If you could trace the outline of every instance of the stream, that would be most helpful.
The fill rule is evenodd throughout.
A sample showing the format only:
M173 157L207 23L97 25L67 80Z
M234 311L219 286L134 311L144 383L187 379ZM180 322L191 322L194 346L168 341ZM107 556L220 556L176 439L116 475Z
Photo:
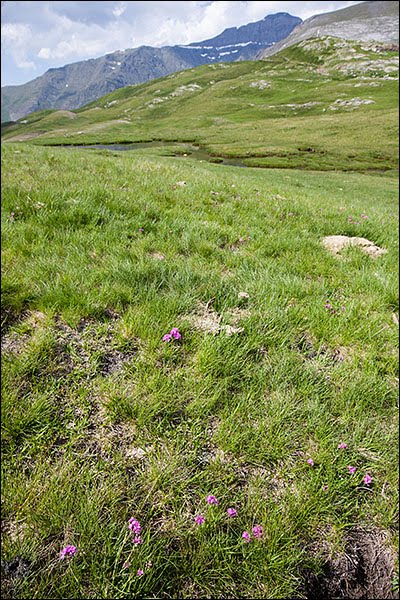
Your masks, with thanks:
M171 155L180 158L191 158L196 160L209 162L217 164L221 164L240 167L247 167L240 158L230 158L213 156L198 146L192 145L185 145L184 143L174 142L150 141L152 142L143 142L112 144L98 144L76 145L68 145L68 147L91 149L103 149L115 151L131 151L154 147L179 148L179 152ZM181 150L185 147L185 151Z

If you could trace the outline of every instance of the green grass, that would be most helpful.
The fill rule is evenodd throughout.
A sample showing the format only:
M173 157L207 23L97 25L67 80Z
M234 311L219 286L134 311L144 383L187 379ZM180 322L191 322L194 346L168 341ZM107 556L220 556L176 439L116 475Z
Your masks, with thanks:
M4 333L2 359L2 464L3 560L28 560L26 568L2 578L5 598L189 598L198 597L273 598L304 597L303 580L307 568L317 573L324 561L323 548L340 549L346 532L356 525L387 530L390 545L396 546L398 328L392 316L398 313L398 221L397 180L388 176L279 169L242 169L150 154L42 147L8 142L2 147L2 293ZM375 261L354 247L338 259L325 252L320 238L334 234L365 237L389 251ZM223 328L217 336L200 330L194 318L207 306L210 318L242 330L229 336ZM141 522L143 543L135 548L126 524L132 515ZM264 527L264 539L246 544L240 536L258 523ZM75 557L60 562L59 551L69 543L79 548ZM162 343L162 336L175 326L183 333L180 341ZM307 144L312 121L304 116L297 124ZM366 153L378 152L379 138L375 144L365 140ZM206 506L207 494L218 496L219 506ZM196 526L193 519L200 513L207 517L204 525ZM369 488L361 483L367 471L374 478ZM327 298L338 311L333 315L324 308ZM237 518L226 517L227 507L237 508ZM337 139L332 131L330 152L334 155ZM357 466L355 476L349 476L347 465ZM348 450L337 450L339 442L347 442ZM246 72L247 64L232 67ZM245 132L238 119L236 132Z
M242 157L252 166L332 171L336 170L397 172L398 164L398 54L377 43L363 44L330 38L307 40L264 60L201 66L142 84L119 89L76 111L43 111L29 115L19 123L5 127L1 139L15 141L32 135L32 143L41 145L134 142L157 140L185 142L195 142L216 157ZM360 104L351 104L354 99Z

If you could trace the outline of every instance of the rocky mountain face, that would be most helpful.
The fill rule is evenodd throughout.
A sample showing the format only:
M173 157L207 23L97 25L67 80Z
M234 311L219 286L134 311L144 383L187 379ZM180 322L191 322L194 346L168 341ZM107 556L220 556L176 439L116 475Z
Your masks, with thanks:
M297 26L287 37L271 47L260 50L255 58L262 58L276 53L283 49L298 43L306 39L332 36L348 40L363 41L378 41L396 45L399 41L399 3L395 1L367 1L344 9L311 17Z
M260 50L268 48L289 35L294 28L302 22L300 18L292 16L287 13L280 13L273 15L269 15L262 20L237 28L229 28L214 38L188 45L181 45L156 48L147 46L111 53L99 58L69 64L59 68L50 69L43 75L23 85L2 87L1 100L2 105L1 122L17 120L29 113L50 108L57 109L76 109L116 89L144 82L204 64L223 62L230 62L253 59Z

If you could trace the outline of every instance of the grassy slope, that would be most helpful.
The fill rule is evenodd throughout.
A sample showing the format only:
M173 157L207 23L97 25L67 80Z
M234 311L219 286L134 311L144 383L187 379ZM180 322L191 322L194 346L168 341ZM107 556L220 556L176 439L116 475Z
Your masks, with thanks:
M3 304L7 330L3 362L3 558L27 560L21 576L2 579L6 597L71 598L184 597L279 598L302 597L302 575L306 567L318 572L322 548L339 549L346 530L355 525L384 528L396 544L397 328L391 317L397 308L398 225L397 182L392 178L368 175L278 170L241 169L142 154L39 147L8 143L2 149L3 207ZM362 235L389 250L375 261L353 248L342 261L327 254L319 239L330 234ZM213 336L196 329L191 316L208 301L223 324L240 319L241 334ZM142 523L143 545L133 547L126 523L133 514ZM240 535L258 522L265 528L264 541L244 543ZM58 553L65 544L75 544L79 551L73 559L58 561ZM165 344L161 336L178 325L183 340ZM211 493L219 497L219 507L206 507L205 496ZM230 521L225 515L226 508L235 506L239 515ZM201 512L207 520L197 527L193 518ZM366 472L374 479L369 487L361 483ZM338 313L331 314L324 306L328 298ZM355 475L349 476L347 465L357 466ZM238 292L248 292L249 299L239 300ZM341 441L348 444L347 451L336 448Z
M3 140L26 135L40 135L33 140L36 144L99 143L160 139L164 140L195 141L218 156L243 156L250 165L328 170L392 170L398 166L398 85L396 63L399 54L371 44L359 44L327 38L316 42L311 40L290 48L264 61L210 65L184 71L159 80L118 90L83 108L68 114L57 111L33 114L26 118L28 123L7 128ZM338 100L348 101L355 98L370 102L357 107L334 104ZM261 81L268 82L268 87L260 89L251 85ZM181 92L181 88L194 83L199 87Z

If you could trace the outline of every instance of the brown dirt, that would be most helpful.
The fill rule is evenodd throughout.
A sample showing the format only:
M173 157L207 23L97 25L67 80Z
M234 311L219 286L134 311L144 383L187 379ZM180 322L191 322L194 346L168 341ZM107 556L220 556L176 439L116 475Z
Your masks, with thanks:
M186 316L187 319L194 328L204 332L216 335L223 331L229 336L242 332L243 328L237 326L241 319L245 318L249 314L245 310L234 308L226 313L231 323L229 324L222 324L222 315L220 315L211 307L212 301L210 301L206 304L200 304L196 312L196 313Z
M337 599L360 600L398 599L398 593L394 591L392 585L394 573L394 554L388 543L389 533L375 529L354 528L346 537L344 551L334 557L329 557L324 564L322 574L318 576L311 573L306 574L305 583L305 592L308 600L333 600Z

